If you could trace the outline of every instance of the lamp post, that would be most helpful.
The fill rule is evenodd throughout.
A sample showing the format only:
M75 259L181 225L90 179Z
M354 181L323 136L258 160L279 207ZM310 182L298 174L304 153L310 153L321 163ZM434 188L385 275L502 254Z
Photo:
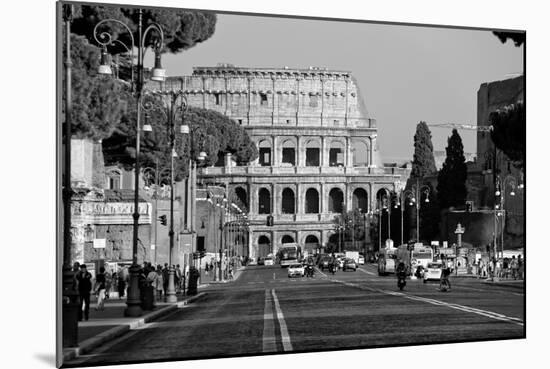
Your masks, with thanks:
M148 185L153 185L152 195L155 201L154 212L153 216L154 222L154 243L155 247L154 258L154 264L157 265L157 250L158 246L157 242L158 228L158 198L160 194L160 187L161 183L165 181L165 178L169 178L170 174L170 168L159 169L157 160L155 168L149 167L143 168L143 175Z
M115 19L105 19L96 24L94 31L94 37L97 43L102 46L102 54L101 63L98 70L98 74L111 75L112 71L107 54L107 46L122 45L131 56L131 64L132 84L134 80L134 47L137 46L138 53L136 62L137 76L135 83L132 87L136 100L136 145L135 174L134 178L135 184L133 223L132 265L130 269L130 282L128 288L127 306L124 312L125 316L135 317L142 315L141 302L139 287L139 274L140 268L138 264L139 212L140 138L141 101L144 81L144 72L143 59L147 47L145 43L149 33L153 31L158 33L154 43L155 55L155 66L152 72L151 80L164 81L165 71L160 64L160 53L163 47L164 37L161 27L156 23L151 23L143 32L142 27L142 10L140 9L138 15L138 44L136 45L132 31L125 23ZM102 31L103 27L110 26L121 26L129 35L132 44L127 45L107 31Z
M416 210L416 242L420 242L419 226L420 224L420 206L422 193L426 196L425 203L429 203L430 186L424 185L420 186L418 177L415 185L413 185L410 190L403 190L401 193L400 203L401 209L401 224L403 224L403 206L404 201L410 198L409 206L415 206ZM402 226L401 232L403 235L403 225ZM402 241L403 244L403 238Z
M65 122L64 162L63 164L64 171L62 196L63 202L63 242L62 289L62 322L63 326L62 343L62 347L74 347L78 346L78 294L75 287L74 278L74 274L71 265L71 245L72 241L71 232L71 199L72 195L71 180L71 147L72 103L72 87L71 83L72 77L71 44L70 40L71 28L71 24L73 17L73 5L68 4L64 4L62 9L65 26Z

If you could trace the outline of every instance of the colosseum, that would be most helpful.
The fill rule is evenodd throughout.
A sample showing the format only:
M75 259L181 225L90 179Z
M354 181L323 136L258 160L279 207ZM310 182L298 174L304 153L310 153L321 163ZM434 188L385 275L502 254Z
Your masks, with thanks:
M311 252L327 244L335 232L334 218L336 214L357 208L365 214L376 211L379 195L385 191L394 191L406 182L410 169L383 165L377 141L377 122L369 116L357 84L350 72L311 67L307 69L281 68L255 68L237 67L225 64L214 67L195 67L191 76L169 77L165 83L165 89L184 90L189 105L215 110L226 115L244 127L258 149L259 158L245 166L237 166L228 153L223 165L204 168L198 173L199 183L223 184L234 192L248 208L249 228L247 254L254 259L276 252L282 243L295 242ZM215 252L216 248L207 241L205 250ZM267 218L273 215L273 225L267 225Z

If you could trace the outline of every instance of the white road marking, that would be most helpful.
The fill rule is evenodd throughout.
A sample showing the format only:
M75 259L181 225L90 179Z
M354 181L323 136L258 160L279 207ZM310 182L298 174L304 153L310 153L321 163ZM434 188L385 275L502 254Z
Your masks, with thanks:
M276 341L274 323L274 319L272 305L272 300L271 295L268 289L266 289L265 292L264 322L263 336L262 343L262 352L276 352Z
M344 285L370 291L383 293L389 295L406 298L411 300L423 302L438 306L442 306L466 312L472 313L494 319L522 326L524 326L524 322L520 319L515 317L511 317L494 312L479 309L467 306L457 304L449 303L443 301L421 297L413 295L407 293L390 291L373 288L333 279L332 281L336 283L344 284Z
M325 277L326 277L328 276L321 271L321 270L316 267L317 268L315 268L318 273Z
M273 288L272 294L275 305L276 312L280 327L281 335L282 342L284 351L292 351L292 346L290 338L284 318L284 316L280 307L279 302L274 289Z

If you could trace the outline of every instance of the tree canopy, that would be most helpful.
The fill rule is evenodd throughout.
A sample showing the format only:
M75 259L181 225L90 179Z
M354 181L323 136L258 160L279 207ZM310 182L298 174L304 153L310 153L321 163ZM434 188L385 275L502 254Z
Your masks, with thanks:
M508 39L511 39L514 43L514 44L517 48L525 43L525 39L526 37L525 32L505 32L493 31L493 34L499 38L499 39L502 43L506 43Z
M175 146L178 156L175 160L176 180L184 178L188 172L188 162L190 158L197 159L200 152L204 151L207 155L205 160L199 166L213 166L218 160L219 156L229 153L234 154L237 163L247 163L257 158L258 154L256 146L252 143L247 133L233 120L220 113L210 110L190 106L183 116L183 123L189 126L190 134L179 134L179 127L182 123L182 115L176 116L176 127ZM103 148L106 164L119 164L124 167L131 168L135 162L136 123L135 104L132 104L111 137L103 140ZM164 167L170 162L169 139L169 134L167 126L167 115L159 109L151 111L144 119L152 126L153 131L142 134L140 153L141 162L145 166L153 166L158 162Z
M448 145L446 148L446 158L442 168L439 172L438 177L437 192L439 204L442 210L451 207L459 207L464 206L467 194L466 184L467 172L467 168L465 162L464 150L461 138L456 129L453 129L451 136L448 139Z
M214 34L217 17L214 12L204 11L194 11L178 9L151 8L142 10L142 18L143 30L151 23L158 23L163 30L165 50L174 53L178 53L208 39ZM97 23L104 19L110 18L118 20L127 25L133 33L136 48L138 41L138 24L140 7L125 8L120 6L76 5L72 32L87 37L90 43L95 44L93 32ZM128 32L121 26L110 24L110 29L119 40L129 45L131 44ZM125 52L124 48L117 44L110 46L109 52L115 54ZM153 38L148 38L146 46L152 46Z
M414 137L414 152L411 175L412 178L423 178L437 171L433 151L433 145L431 139L431 133L426 122L422 121L418 123Z
M518 165L523 168L525 163L526 137L526 118L525 107L523 103L519 103L508 106L508 108L490 113L489 120L492 125L491 137L497 148L503 151L509 159L513 161Z

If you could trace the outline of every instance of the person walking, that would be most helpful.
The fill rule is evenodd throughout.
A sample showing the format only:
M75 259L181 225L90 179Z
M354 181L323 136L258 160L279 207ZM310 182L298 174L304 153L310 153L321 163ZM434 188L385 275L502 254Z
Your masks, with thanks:
M76 278L78 283L78 287L80 302L80 306L78 314L78 320L82 321L84 314L84 318L87 322L89 316L90 294L92 289L92 275L88 272L85 264L82 264Z
M154 284L155 289L157 293L157 300L160 302L163 296L163 291L164 285L162 269L161 265L158 265L155 273L154 282L152 281Z
M182 274L181 269L179 264L177 264L175 268L175 286L176 294L178 293L180 289L179 287L181 283Z
M125 295L126 283L125 270L121 268L118 273L117 277L118 277L117 285L119 296L119 298L123 298Z
M109 295L111 291L112 285L112 275L109 271L105 271L105 281L106 279L105 288L105 300L109 299Z
M99 273L96 277L96 282L95 289L97 297L97 304L95 310L104 310L104 304L106 289L106 280L105 269L104 267L100 267L100 269Z
M163 270L162 268L163 283L163 287L165 294L168 289L169 277L169 268L168 263L165 263L164 266Z

